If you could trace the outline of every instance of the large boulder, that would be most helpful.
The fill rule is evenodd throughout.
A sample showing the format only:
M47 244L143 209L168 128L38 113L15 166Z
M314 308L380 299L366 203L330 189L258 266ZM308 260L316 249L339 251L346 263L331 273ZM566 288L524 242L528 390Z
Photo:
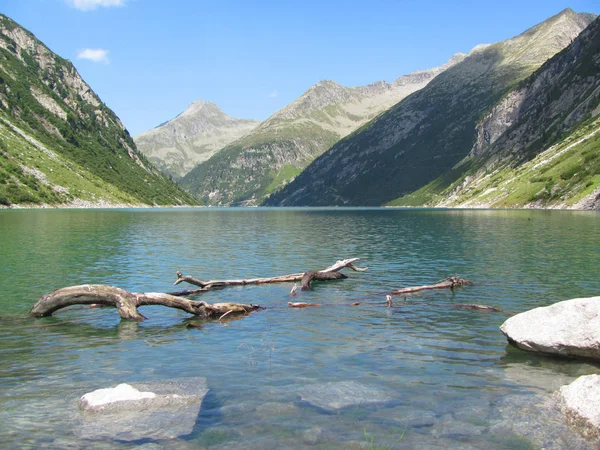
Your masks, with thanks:
M589 375L580 377L570 384L565 386L561 387L558 393L562 408L569 422L576 426L579 431L588 438L596 438L600 437L600 375Z
M86 394L80 398L81 422L77 434L86 439L112 439L129 441L143 439L168 439L189 434L193 431L203 399L208 391L205 378L185 378L160 382L121 384L113 388L101 389Z
M524 350L568 357L593 359L600 360L600 297L574 299L561 302L545 307L540 307L514 316L505 321L500 328L507 337L510 343Z

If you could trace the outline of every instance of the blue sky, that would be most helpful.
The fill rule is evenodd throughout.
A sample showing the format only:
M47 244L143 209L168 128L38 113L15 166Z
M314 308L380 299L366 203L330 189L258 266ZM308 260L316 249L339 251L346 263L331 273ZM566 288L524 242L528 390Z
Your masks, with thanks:
M174 117L197 99L212 101L233 117L264 119L299 96L312 85L323 79L331 79L348 86L364 85L380 80L391 81L401 75L443 64L453 53L466 52L479 43L491 43L512 37L568 7L578 12L600 13L600 2L593 0L565 2L552 0L457 1L431 0L373 0L360 2L331 0L262 1L146 0L0 0L0 11L31 31L53 51L73 62L84 79L109 107L113 109L133 136Z

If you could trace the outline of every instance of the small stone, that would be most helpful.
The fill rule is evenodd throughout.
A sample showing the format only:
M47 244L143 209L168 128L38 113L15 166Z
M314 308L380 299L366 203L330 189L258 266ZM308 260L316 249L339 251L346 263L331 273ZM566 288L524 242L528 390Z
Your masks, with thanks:
M318 427L313 427L303 432L302 437L304 444L308 445L313 446L318 444L321 438L322 434L322 429Z
M334 411L345 407L369 404L383 403L389 401L391 397L389 393L385 391L364 385L354 381L344 381L342 382L331 382L327 383L310 385L302 388L299 392L301 399L313 405L329 411Z

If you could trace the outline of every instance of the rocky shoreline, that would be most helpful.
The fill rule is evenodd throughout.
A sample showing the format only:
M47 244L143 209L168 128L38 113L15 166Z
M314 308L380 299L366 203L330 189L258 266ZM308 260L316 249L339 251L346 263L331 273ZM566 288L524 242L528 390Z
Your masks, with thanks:
M102 201L93 202L78 199L68 203L51 205L47 204L17 204L8 206L4 205L0 205L0 210L21 210L44 209L151 209L168 208L172 209L191 208L204 208L204 206L192 205L153 205L138 203L133 204L121 203L113 203Z

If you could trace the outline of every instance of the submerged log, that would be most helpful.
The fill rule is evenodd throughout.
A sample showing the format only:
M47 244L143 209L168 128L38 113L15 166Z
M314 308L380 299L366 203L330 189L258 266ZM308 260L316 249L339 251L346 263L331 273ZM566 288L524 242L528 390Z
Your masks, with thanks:
M501 312L501 310L497 308L490 306L486 305L474 304L454 304L453 307L460 309L479 310L484 311L497 312Z
M301 302L288 302L288 306L291 307L295 308L314 307L318 307L321 305L320 304Z
M394 295L411 293L418 292L424 290L443 289L447 288L454 289L455 287L459 287L468 285L472 285L472 282L461 278L455 275L456 276L450 276L432 285L428 285L412 287L403 288L395 291L390 292L390 294Z
M348 278L345 275L338 273L341 269L346 268L361 272L369 268L361 268L357 267L352 264L361 258L352 258L339 261L323 270L317 271L310 271L279 276L247 279L225 280L218 280L202 281L190 276L183 275L180 271L176 272L177 278L174 284L176 285L182 282L186 282L206 290L216 287L236 286L245 285L275 283L302 281L302 290L306 290L310 289L310 284L312 280L326 280ZM304 277L309 274L313 274L308 277L305 282ZM327 275L334 273L338 275Z
M28 314L38 317L44 317L52 315L57 310L74 305L102 305L115 307L122 319L141 321L147 319L138 310L138 306L159 305L179 309L194 315L206 318L216 318L228 314L246 314L261 308L257 305L249 305L233 303L219 303L209 304L203 301L194 301L163 293L132 293L114 286L102 285L80 285L58 289L49 294L42 296Z

